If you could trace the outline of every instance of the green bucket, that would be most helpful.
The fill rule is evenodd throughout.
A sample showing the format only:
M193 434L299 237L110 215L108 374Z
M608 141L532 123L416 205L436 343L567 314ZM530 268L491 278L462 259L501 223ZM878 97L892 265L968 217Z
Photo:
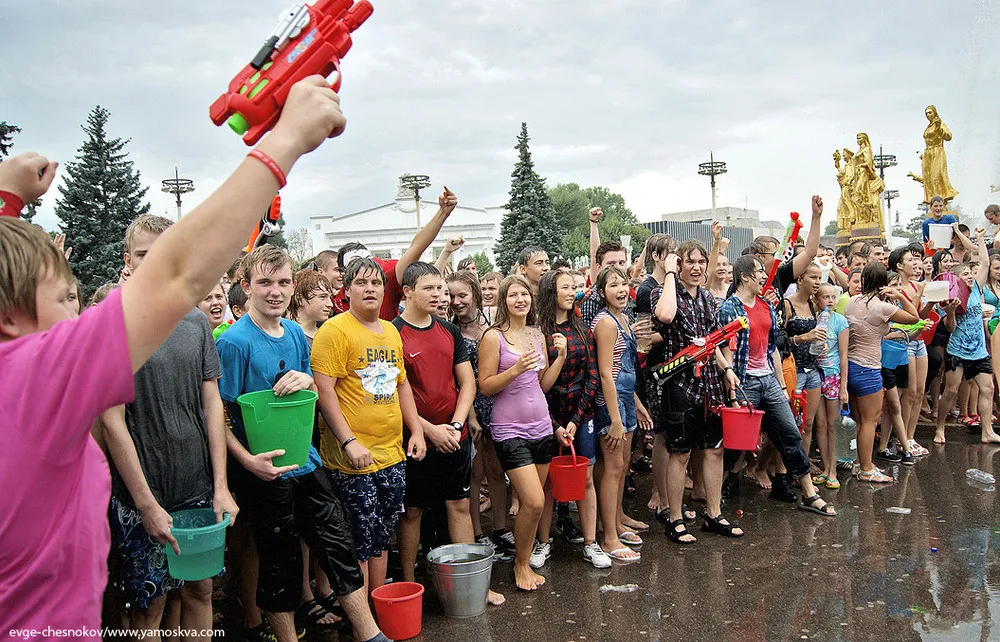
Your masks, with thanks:
M313 430L317 393L309 390L303 390L281 397L276 396L271 389L240 395L237 400L241 408L251 455L281 449L285 450L285 454L274 458L273 463L275 467L297 464L301 467L307 465Z
M221 573L224 567L224 558L226 529L230 523L230 514L225 514L223 520L217 523L214 510L210 508L197 508L172 513L173 525L171 532L178 544L180 555L175 554L170 544L165 545L168 569L171 576L179 580L195 581L211 578Z

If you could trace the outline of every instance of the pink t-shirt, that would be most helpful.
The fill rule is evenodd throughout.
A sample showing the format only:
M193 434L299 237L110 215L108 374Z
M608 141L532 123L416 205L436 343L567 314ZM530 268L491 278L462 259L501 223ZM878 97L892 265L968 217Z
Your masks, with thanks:
M89 432L100 411L133 400L133 379L125 330L120 289L112 291L104 302L74 320L61 322L48 331L0 344L0 580L0 640L7 640L12 630L35 629L39 638L58 636L57 629L87 629L85 637L100 636L102 601L107 578L106 562L111 544L107 516L110 493L109 464Z

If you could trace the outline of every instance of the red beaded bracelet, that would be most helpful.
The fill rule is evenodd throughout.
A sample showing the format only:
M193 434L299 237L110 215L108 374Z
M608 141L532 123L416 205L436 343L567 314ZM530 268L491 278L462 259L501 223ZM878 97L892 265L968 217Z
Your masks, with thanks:
M254 149L248 153L248 157L252 157L258 160L268 167L279 183L279 189L283 188L287 182L285 173L273 159L265 153L258 149Z

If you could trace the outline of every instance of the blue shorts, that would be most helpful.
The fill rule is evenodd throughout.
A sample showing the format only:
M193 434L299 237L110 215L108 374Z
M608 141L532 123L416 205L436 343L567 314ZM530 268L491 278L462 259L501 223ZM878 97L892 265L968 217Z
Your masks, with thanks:
M635 395L631 392L617 391L618 406L621 419L627 433L632 432L637 428L637 418L635 400ZM595 427L600 435L606 434L611 424L611 419L606 405L596 405L593 422Z
M388 548L400 514L404 509L404 501L406 486L406 460L392 466L371 473L348 474L338 470L329 470L330 478L335 491L342 504L352 531L359 558L362 562L381 555Z
M588 421L577 427L573 442L575 453L579 456L587 457L592 465L596 464L597 439L593 421Z
M810 390L820 388L822 379L821 372L817 369L813 369L806 371L796 369L796 384L795 389L800 391L805 390Z
M927 357L927 349L926 345L922 339L918 339L909 342L907 346L907 353L910 358L916 358Z
M883 382L880 368L867 368L859 365L853 362L848 362L848 389L849 393L859 396L866 396L883 391Z

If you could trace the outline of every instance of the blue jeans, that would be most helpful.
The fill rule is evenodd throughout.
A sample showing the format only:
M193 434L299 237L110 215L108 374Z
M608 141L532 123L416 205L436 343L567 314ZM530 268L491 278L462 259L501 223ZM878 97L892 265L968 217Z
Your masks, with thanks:
M802 444L802 439L787 400L773 373L762 377L745 375L742 388L748 400L754 408L764 411L762 429L777 449L788 473L792 478L797 479L808 474L810 470L810 465Z

